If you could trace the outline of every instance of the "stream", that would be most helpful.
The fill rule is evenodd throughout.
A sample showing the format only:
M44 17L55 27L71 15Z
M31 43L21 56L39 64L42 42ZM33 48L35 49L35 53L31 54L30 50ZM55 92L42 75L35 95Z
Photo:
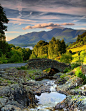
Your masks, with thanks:
M51 108L55 107L56 104L62 101L66 98L66 95L58 93L56 90L56 86L58 86L54 83L55 81L56 80L44 79L40 82L44 83L42 84L48 87L50 87L50 92L45 92L40 94L42 95L39 96L35 95L35 99L36 97L38 101L37 106L38 107L29 109L31 111L52 111L49 109L53 109Z

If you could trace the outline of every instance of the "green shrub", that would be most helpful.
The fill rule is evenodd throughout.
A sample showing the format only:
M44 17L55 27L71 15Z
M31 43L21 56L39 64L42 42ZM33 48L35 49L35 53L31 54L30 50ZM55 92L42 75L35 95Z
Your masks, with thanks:
M27 70L27 67L26 66L22 66L17 68L19 70Z
M70 69L69 68L65 68L64 73L69 72L70 72Z
M59 77L63 79L68 75L64 74Z
M70 53L65 53L61 55L60 62L69 63L71 62L72 58L72 54Z
M14 63L23 62L23 58L21 54L16 52L11 56L11 59L10 57L9 62Z
M73 69L79 66L81 66L81 63L72 63L71 65L71 69Z
M79 66L76 70L75 75L78 77L82 77L82 71L81 71Z
M86 84L86 78L84 74L82 72L80 68L81 67L77 67L77 69L75 73L76 76L82 78L83 80L83 84Z
M80 71L80 67L77 67L77 69L75 73L75 74L77 77L81 77L81 79L83 75L81 69Z
M2 56L0 58L0 63L2 64L3 63L7 63L8 61L6 57L7 56L2 54Z

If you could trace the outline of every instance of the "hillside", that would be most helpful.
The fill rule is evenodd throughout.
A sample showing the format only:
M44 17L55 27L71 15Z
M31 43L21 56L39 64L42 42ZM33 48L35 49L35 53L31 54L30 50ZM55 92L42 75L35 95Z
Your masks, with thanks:
M9 44L15 44L13 45L24 44L35 44L39 41L42 40L47 41L47 42L51 40L52 37L55 37L57 39L64 39L66 43L71 42L75 42L76 41L76 37L84 32L86 30L75 30L70 28L66 28L60 29L61 28L57 28L53 29L49 31L34 32L25 34L26 35L21 35L17 37L16 38L11 40L12 41L8 41Z
M82 33L84 34L78 35L76 42L74 42L74 43L69 45L68 50L71 50L72 52L76 52L86 49L86 32Z
M72 53L72 61L70 62L80 62L78 63L82 62L86 64L86 32L82 33L84 34L78 35L76 42L73 43L68 46L67 51L70 51L71 49Z

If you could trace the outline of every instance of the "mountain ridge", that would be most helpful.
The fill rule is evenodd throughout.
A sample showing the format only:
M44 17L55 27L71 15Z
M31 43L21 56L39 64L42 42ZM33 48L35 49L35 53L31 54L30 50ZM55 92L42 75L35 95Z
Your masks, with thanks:
M82 33L86 31L86 30L77 30L69 28L65 28L61 29L59 28L55 28L49 31L47 31L33 32L22 35L19 35L19 36L7 42L10 44L15 44L13 45L22 44L36 44L38 41L43 40L47 42L49 42L49 39L50 41L52 37L55 37L57 39L64 39L66 43L70 42L74 42L75 41L77 36L82 34Z

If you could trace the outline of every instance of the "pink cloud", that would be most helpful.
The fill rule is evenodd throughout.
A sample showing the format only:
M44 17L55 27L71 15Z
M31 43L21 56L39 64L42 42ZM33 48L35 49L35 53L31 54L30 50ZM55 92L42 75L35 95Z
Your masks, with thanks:
M41 28L45 28L50 29L61 27L63 25L75 25L72 23L66 23L60 24L48 23L44 23L40 24L37 24L33 26L26 26L25 28L21 28L24 30L29 29Z
M81 15L86 14L86 7L69 7L61 6L58 4L53 4L55 5L51 4L50 6L50 3L48 7L48 4L46 8L46 4L44 5L37 5L39 4L34 5L26 4L25 2L19 1L14 1L16 2L10 1L10 2L5 0L5 1L2 0L1 4L2 2L2 6L4 6L4 7L16 10L19 10L19 14L24 8L25 11L29 11L29 9L32 13L35 9L35 11L48 12L54 12L61 13L74 14L78 15L79 13Z
M48 16L44 16L37 18L40 19L45 19L50 20L55 19L59 19L61 18L54 15L53 16L47 15Z
M32 20L23 19L17 18L7 18L10 20L9 23L17 24L21 25L22 24L35 24L36 21Z

